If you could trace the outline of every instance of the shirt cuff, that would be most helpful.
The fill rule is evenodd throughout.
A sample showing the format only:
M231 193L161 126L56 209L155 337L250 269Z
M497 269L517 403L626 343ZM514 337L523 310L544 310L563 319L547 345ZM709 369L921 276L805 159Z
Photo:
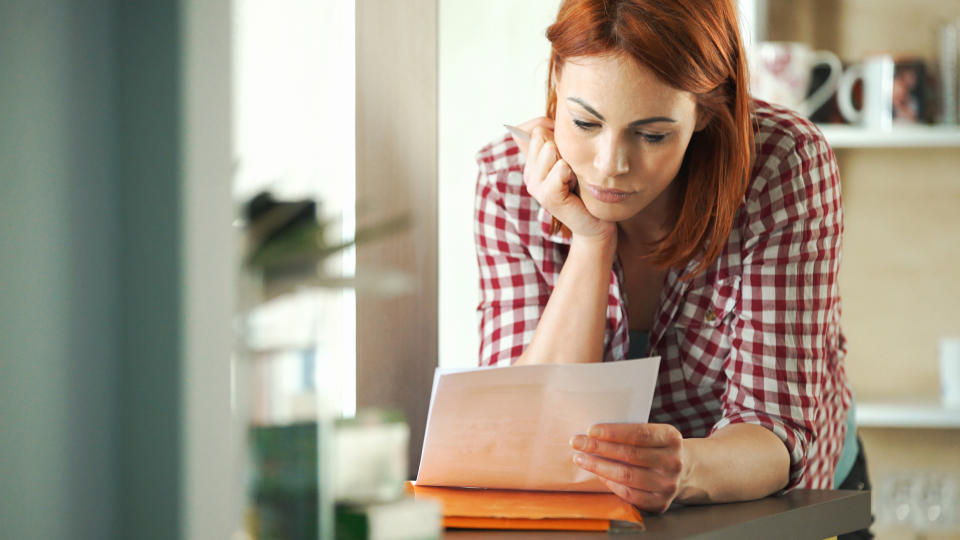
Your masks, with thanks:
M783 441L788 451L790 458L790 472L788 484L777 494L784 494L794 489L800 484L806 469L808 440L803 430L791 427L779 417L751 411L745 411L726 416L713 426L710 435L728 425L740 423L756 424L767 428Z

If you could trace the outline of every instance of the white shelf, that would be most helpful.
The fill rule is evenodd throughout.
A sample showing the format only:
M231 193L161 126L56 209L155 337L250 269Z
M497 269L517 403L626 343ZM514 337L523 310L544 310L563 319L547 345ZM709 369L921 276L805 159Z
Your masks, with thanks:
M818 124L819 127L832 147L836 149L851 148L914 148L953 147L960 148L960 126L895 126L889 130L872 130L860 127L837 124Z
M856 402L857 427L904 428L923 428L946 429L960 428L960 408L946 408L938 402L929 400L903 400L884 402Z

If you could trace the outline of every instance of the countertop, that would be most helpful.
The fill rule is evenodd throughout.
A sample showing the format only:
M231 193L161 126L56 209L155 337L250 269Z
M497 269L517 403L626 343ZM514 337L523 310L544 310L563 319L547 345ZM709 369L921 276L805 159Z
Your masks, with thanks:
M520 539L524 540L581 539L596 539L614 536L619 539L634 538L646 540L688 539L701 540L771 540L820 540L867 527L871 519L871 500L869 492L838 490L795 490L786 495L747 502L672 508L662 515L644 515L644 531L600 533L592 532L456 530L448 530L443 538L453 540L483 540Z

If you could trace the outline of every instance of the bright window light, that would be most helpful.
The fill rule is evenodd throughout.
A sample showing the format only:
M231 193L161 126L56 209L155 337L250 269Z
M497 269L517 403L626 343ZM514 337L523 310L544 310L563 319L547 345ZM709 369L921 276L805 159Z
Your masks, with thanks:
M279 3L260 0L234 0L235 26L234 134L236 167L233 192L238 204L265 189L282 199L313 199L320 202L319 212L322 219L337 219L340 239L352 239L355 229L355 0L285 0ZM265 328L282 329L296 337L306 333L315 343L313 359L307 359L305 369L288 371L315 380L284 383L316 389L336 414L354 415L356 406L355 296L352 291L322 291L297 294L303 297L259 314ZM350 249L328 270L353 276L355 268L355 253ZM271 339L286 339L273 334Z

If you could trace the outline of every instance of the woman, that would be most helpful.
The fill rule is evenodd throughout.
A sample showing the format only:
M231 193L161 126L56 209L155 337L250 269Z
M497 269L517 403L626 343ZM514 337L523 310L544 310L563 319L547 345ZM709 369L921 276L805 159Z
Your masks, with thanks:
M571 439L578 465L602 478L613 493L643 509L662 512L673 502L700 503L747 500L798 487L831 488L843 447L857 455L855 441L845 445L851 394L844 371L837 276L842 228L839 176L832 151L814 125L781 108L749 99L744 55L731 0L567 0L546 35L552 44L547 115L518 126L531 137L506 137L481 149L475 225L481 286L481 365L613 361L650 355L662 357L650 424L601 425Z

